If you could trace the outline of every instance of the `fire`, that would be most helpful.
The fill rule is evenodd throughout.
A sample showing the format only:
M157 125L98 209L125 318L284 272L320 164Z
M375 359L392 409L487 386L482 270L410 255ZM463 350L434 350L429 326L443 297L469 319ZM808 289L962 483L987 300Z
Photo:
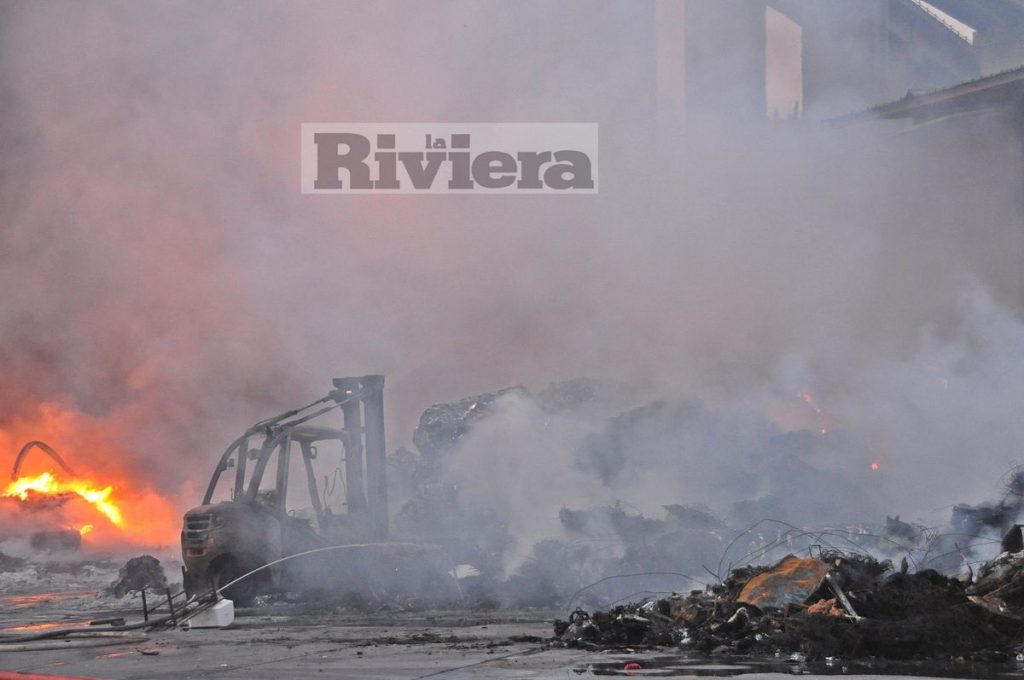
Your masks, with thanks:
M872 471L878 471L880 468L880 463L877 461L873 461L870 465Z
M805 390L797 393L797 397L799 398L807 404L818 414L822 414L822 409L818 405L811 394Z
M797 393L796 396L812 408L812 409L819 418L820 421L818 430L819 434L824 435L828 433L828 427L825 421L825 415L822 409L817 403L809 391L804 390Z
M809 430L823 436L837 429L841 425L834 415L823 408L809 390L804 389L791 393L783 400L777 401L769 405L769 414L772 420L786 432Z
M114 488L109 485L102 488L89 482L80 480L61 481L50 472L44 472L36 476L20 477L9 484L2 495L27 500L31 494L54 496L73 493L79 496L108 518L116 527L124 527L124 519L120 508L113 499Z
M6 421L0 420L0 466L10 476L10 464L16 462L20 453L11 457L3 454L23 451L28 442L45 442L48 446L32 447L15 472L15 481L8 484L10 477L0 480L0 519L6 529L21 531L28 535L36 531L59 528L75 531L83 536L83 545L92 550L152 549L177 543L180 532L180 500L154 483L161 478L139 453L124 444L135 425L135 414L122 410L99 416L83 413L62 398L44 402ZM60 455L55 459L46 449L50 447ZM25 520L16 527L17 517Z

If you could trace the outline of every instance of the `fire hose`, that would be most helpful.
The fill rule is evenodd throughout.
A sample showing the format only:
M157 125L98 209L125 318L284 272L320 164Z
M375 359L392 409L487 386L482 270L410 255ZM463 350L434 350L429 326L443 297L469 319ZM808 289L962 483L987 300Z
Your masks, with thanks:
M118 626L62 628L49 630L29 635L0 636L0 645L23 643L62 638L86 638L111 637L124 632L148 628L156 628L169 622L174 618L190 617L203 609L197 607L195 611L173 617L169 615L157 619ZM3 651L11 651L11 648L4 646ZM145 637L141 637L125 641L134 641Z
M29 651L43 647L24 645L28 643L63 638L101 638L105 640L98 644L113 644L143 641L145 636L124 637L116 643L108 639L128 631L159 628L169 623L183 623L216 603L226 589L268 568L290 560L314 554L335 551L379 547L396 547L424 549L422 544L403 542L377 542L323 547L292 554L267 563L240 576L221 586L190 597L177 613L158 618L126 625L101 627L53 629L30 635L0 636L0 648L4 651ZM65 643L58 648L65 648L71 643ZM95 644L77 646L99 646Z
M148 641L146 634L134 635L124 632L101 632L87 631L87 634L76 636L73 640L69 638L62 641L58 638L53 638L17 643L8 643L4 640L3 652L38 651L60 649L69 649L87 647L97 647Z
M34 448L39 448L53 460L69 475L74 476L73 472L58 453L45 442L36 440L28 442L24 445L17 455L13 466L12 479L17 479L23 461L28 452Z
M283 557L265 564L250 571L217 588L213 591L219 597L224 590L268 568L292 559L318 553L342 550L378 547L407 547L421 549L426 548L421 544L402 542L378 542L374 543L352 544L325 547L308 550Z

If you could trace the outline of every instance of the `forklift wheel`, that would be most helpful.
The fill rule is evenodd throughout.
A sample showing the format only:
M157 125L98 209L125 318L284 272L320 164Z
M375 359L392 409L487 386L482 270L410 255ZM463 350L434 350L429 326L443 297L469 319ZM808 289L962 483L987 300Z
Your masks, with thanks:
M224 585L249 572L253 568L244 568L240 562L233 557L227 557L212 565L210 571L212 584L215 589L219 589ZM260 575L255 575L226 589L221 595L233 601L236 607L247 607L252 605L257 592L260 579Z

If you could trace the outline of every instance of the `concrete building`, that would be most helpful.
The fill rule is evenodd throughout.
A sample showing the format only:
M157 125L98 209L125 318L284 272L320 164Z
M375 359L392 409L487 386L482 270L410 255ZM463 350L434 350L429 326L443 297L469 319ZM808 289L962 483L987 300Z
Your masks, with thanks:
M825 2L798 0L655 0L657 81L659 106L668 107L662 117L698 126L712 120L756 123L780 111L793 111L814 119L828 118L900 97L906 92L946 87L1024 64L1024 0L829 0ZM787 81L799 83L793 106L770 105L776 84ZM799 53L799 70L777 58L777 54Z

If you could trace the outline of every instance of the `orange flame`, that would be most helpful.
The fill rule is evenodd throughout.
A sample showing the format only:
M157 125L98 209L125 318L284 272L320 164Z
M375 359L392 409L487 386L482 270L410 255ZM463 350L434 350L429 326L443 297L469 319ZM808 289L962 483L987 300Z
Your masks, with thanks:
M69 473L52 467L45 457L35 455L28 459L13 484L0 479L0 511L19 504L32 513L26 514L25 531L30 532L40 528L61 527L79 532L90 549L119 549L129 546L146 550L176 544L180 533L180 501L175 496L155 487L135 452L123 446L124 435L133 425L132 415L122 411L101 417L81 413L62 399L40 403L36 409L9 421L0 421L0 453L19 450L25 441L44 440L60 452L75 472Z
M114 490L112 486L99 488L89 482L78 480L65 481L59 480L50 472L44 472L40 475L21 477L10 483L2 495L27 500L30 494L50 495L50 496L73 493L81 497L109 519L114 526L122 527L124 523L122 512L112 498Z
M818 430L820 435L825 435L828 431L828 427L825 422L824 413L809 391L804 390L797 393L796 396L808 405L819 417L820 422Z
M796 396L802 400L806 403L818 414L822 414L822 409L818 405L811 394L807 390L798 392Z

